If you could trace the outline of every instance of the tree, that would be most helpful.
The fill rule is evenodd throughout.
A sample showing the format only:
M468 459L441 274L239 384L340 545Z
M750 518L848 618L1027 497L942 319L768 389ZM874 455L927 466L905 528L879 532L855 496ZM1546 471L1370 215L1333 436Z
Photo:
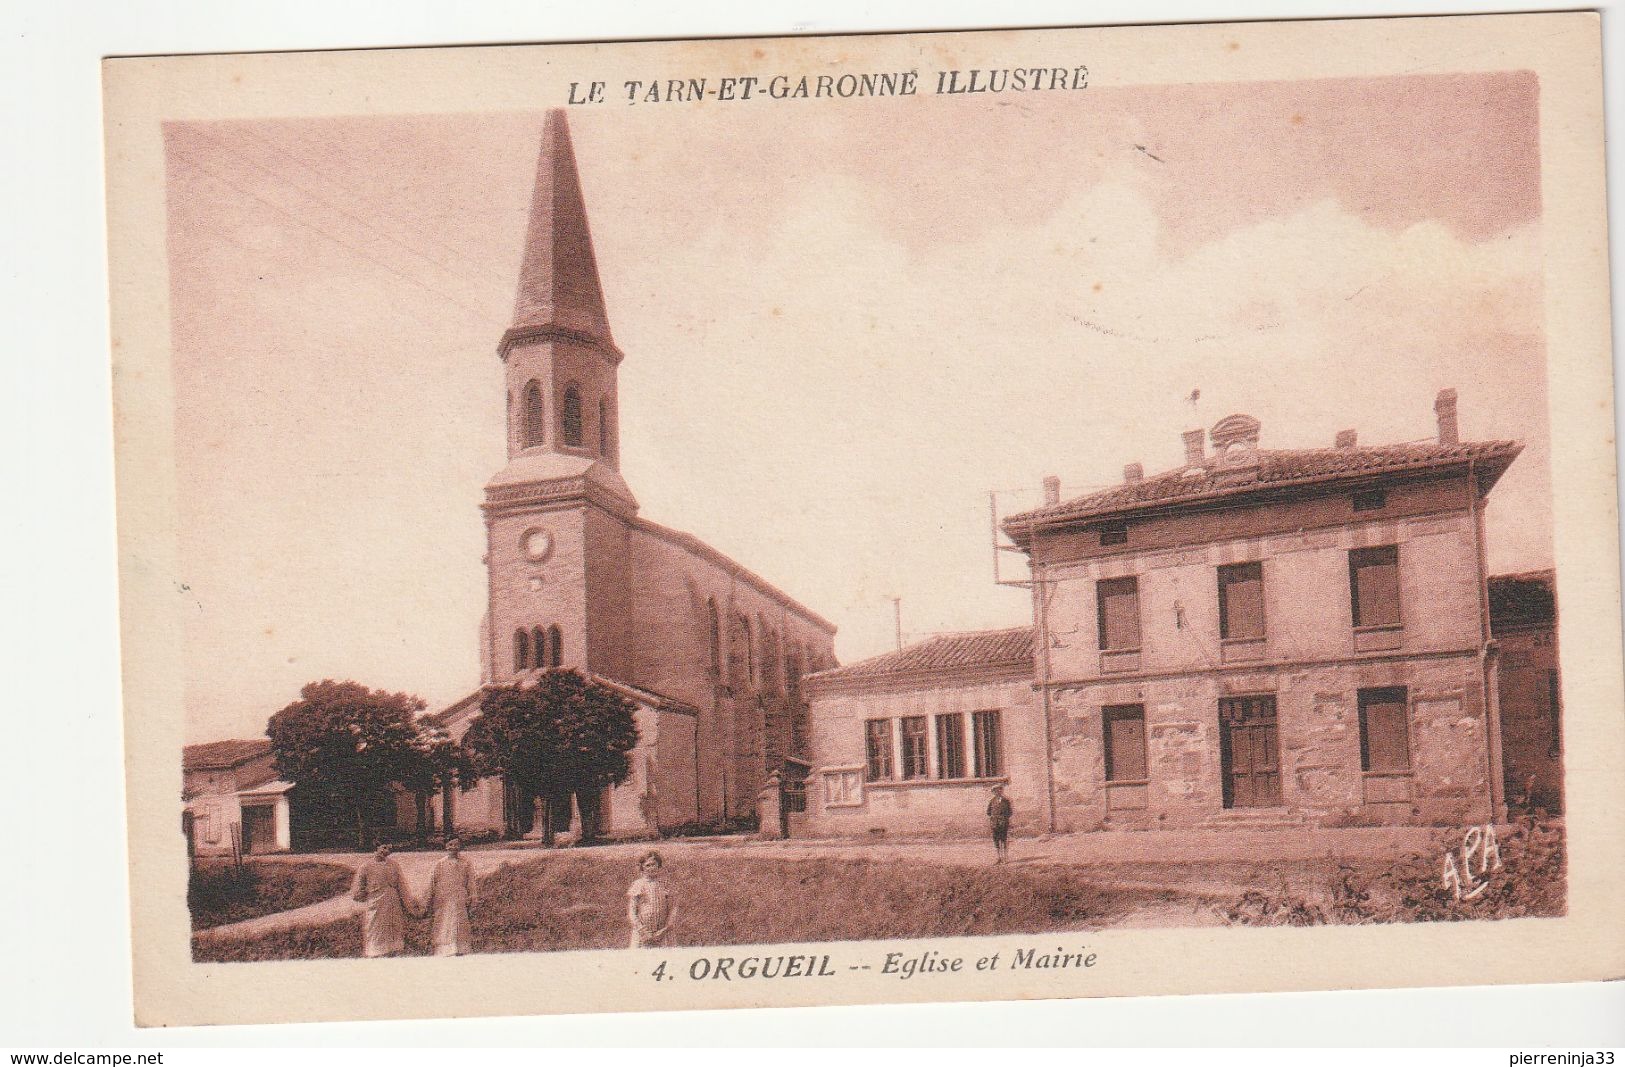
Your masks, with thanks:
M454 818L451 790L455 787L468 791L480 778L478 767L465 749L441 726L420 726L412 742L413 754L399 784L414 795L416 806L416 834L421 843L428 838L428 806L430 796L439 791L442 801L442 826L447 836L451 836Z
M391 784L407 779L418 767L416 716L426 708L425 702L412 695L372 690L355 682L326 680L305 685L299 699L273 715L267 723L278 774L295 785L304 801L314 807L324 807L355 826L358 848L371 848L373 814L391 798Z
M463 743L483 773L503 775L522 802L538 796L545 801L544 839L550 844L558 822L568 822L568 801L573 795L581 814L582 841L596 836L600 797L605 788L625 782L630 772L629 754L637 745L636 704L615 691L572 670L553 670L541 674L533 684L490 687L481 695L481 713L464 736Z

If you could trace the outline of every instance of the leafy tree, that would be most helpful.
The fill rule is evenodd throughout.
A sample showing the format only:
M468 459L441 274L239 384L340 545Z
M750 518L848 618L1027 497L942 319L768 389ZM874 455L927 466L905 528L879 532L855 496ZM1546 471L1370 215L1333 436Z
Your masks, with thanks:
M417 771L421 757L415 745L419 732L414 719L427 707L422 699L407 694L375 691L352 681L326 680L305 685L298 699L272 716L266 725L279 775L294 784L312 809L325 808L354 822L359 848L371 847L373 815L389 800L391 783L404 781Z
M567 812L569 798L574 795L582 817L582 840L590 840L596 835L601 791L626 780L631 770L628 755L638 742L634 702L573 670L553 670L541 674L533 684L490 687L481 695L481 711L462 740L483 773L504 775L520 800L541 796L546 802L545 840L551 844L559 812Z
M428 839L428 800L436 791L442 795L442 824L449 836L453 821L453 810L450 790L455 787L467 790L477 783L480 777L478 768L469 753L442 727L421 725L412 742L413 754L399 783L405 789L413 793L416 804L416 833L420 842Z

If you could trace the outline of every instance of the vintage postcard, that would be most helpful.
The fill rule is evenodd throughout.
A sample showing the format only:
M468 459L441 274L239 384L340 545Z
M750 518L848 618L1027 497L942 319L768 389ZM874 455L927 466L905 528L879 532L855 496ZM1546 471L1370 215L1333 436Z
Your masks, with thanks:
M1598 17L1582 14L122 59L105 64L136 1020L147 1025L1560 981L1620 977L1625 744Z

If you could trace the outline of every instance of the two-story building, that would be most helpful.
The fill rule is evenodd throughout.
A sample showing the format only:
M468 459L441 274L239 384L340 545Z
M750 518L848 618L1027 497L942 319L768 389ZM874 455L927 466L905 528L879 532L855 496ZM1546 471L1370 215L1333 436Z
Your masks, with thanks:
M1522 449L1516 442L1460 442L1454 390L1436 398L1437 439L1369 448L1346 430L1327 448L1263 450L1259 421L1241 414L1185 434L1185 463L1153 477L1132 463L1117 486L1064 502L1050 478L1043 507L1005 519L1002 530L1030 559L1034 616L1023 687L1012 657L998 693L979 691L970 702L1023 710L1005 714L1005 750L1030 754L1001 768L1018 808L1054 830L1249 825L1464 824L1505 815L1496 668L1487 592L1483 514L1488 493ZM935 685L911 685L908 650L812 678L815 761L825 800L806 820L814 833L875 821L913 830L933 820L892 818L899 810L947 810L938 796L960 765L947 760L936 719L986 666L961 658ZM874 739L892 722L925 724L917 765L873 759ZM829 784L858 766L864 772L855 786ZM892 748L910 744L908 728L896 728Z

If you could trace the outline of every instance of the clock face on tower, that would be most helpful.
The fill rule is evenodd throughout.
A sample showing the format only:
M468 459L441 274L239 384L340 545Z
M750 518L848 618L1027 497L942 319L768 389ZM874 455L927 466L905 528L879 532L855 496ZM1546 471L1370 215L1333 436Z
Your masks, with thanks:
M548 531L537 528L533 528L525 533L521 540L522 551L527 560L534 562L541 562L547 559L551 552L553 545L553 537Z

